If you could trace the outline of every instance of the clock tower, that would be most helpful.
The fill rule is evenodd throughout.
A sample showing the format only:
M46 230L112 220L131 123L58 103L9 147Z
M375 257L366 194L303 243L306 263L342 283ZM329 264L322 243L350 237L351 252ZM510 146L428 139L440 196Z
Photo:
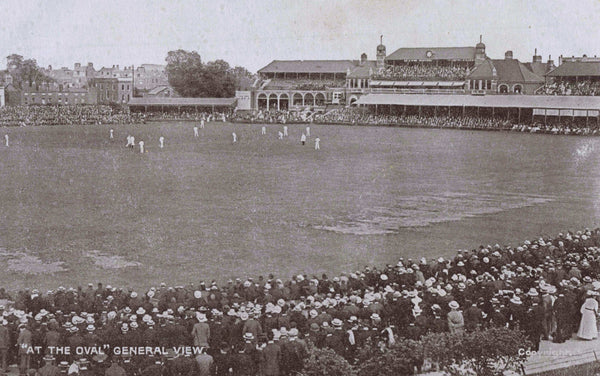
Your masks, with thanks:
M385 67L386 49L382 42L383 35L381 35L380 38L380 43L377 47L376 54L376 59L377 57L376 64L377 70L381 70Z

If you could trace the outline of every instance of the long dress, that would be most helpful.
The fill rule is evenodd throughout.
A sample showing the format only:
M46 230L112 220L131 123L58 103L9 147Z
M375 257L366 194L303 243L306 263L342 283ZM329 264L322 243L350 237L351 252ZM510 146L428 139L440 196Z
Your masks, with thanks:
M597 300L591 297L588 297L585 302L582 306L580 310L582 316L577 336L582 339L592 340L598 337L598 332L596 322L596 317L598 310L598 304Z

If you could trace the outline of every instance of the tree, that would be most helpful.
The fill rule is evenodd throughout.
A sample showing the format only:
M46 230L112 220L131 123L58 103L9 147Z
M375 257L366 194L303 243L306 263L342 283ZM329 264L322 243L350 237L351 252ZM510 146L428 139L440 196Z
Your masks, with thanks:
M46 75L39 67L35 59L24 59L23 56L16 54L12 54L7 57L7 66L8 72L13 76L13 84L21 89L24 83L30 86L34 84L40 84L53 82L54 80Z
M369 339L364 347L363 346L358 355L359 364L358 371L358 376L400 376L413 375L417 367L420 371L423 360L423 345L418 341L403 339L396 337L395 344L388 346L382 343L374 347Z
M445 333L430 334L422 338L425 356L433 361L437 362L448 374L457 375L498 376L509 370L519 372L527 358L525 351L532 345L521 331L500 327L453 334Z
M305 376L354 376L355 374L350 364L341 356L337 354L334 350L327 348L320 349L311 344L308 349L308 356L305 360L303 369L301 374Z
M241 67L232 68L225 60L217 60L203 64L199 54L195 51L189 52L182 49L168 52L166 60L167 64L166 71L170 85L176 90L179 95L186 97L230 97L234 96L236 88L240 79L251 75L245 68Z

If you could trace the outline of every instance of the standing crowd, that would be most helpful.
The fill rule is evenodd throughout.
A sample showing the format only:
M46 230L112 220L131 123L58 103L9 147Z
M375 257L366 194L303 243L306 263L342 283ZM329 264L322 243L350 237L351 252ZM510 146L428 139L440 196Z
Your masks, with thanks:
M564 343L575 333L582 339L597 339L598 297L600 293L600 229L587 230L524 242L519 247L491 245L460 251L453 257L415 260L400 258L396 264L378 268L370 267L333 277L299 274L290 279L281 279L274 275L231 279L224 284L203 280L184 286L172 286L162 283L140 292L101 284L66 288L62 286L44 293L36 289L25 289L12 295L0 288L0 298L9 303L1 307L0 348L3 371L9 364L18 363L21 374L37 371L42 376L44 364L69 374L86 372L102 375L168 375L196 373L202 375L290 375L300 371L311 346L332 349L351 363L357 362L357 352L364 346L390 347L398 338L420 339L426 333L468 331L490 327L508 327L523 330L536 350L542 338ZM83 347L103 346L106 354L70 355L51 352L56 346ZM183 354L150 350L159 347L168 348L193 345L198 352ZM132 349L148 347L142 357ZM30 346L39 346L40 352L27 353Z

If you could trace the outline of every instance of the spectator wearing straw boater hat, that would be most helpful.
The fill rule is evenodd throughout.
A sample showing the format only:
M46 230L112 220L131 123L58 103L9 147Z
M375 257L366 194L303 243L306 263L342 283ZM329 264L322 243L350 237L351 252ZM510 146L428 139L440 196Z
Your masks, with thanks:
M194 324L191 334L194 342L194 346L199 347L204 347L208 348L210 339L210 327L207 322L207 318L205 314L196 311L196 318L198 322Z
M448 326L450 333L458 333L462 332L465 324L464 319L462 314L459 310L459 303L453 300L448 305L451 310L447 315Z
M54 364L55 359L52 355L47 355L43 358L44 362L44 366L38 369L37 374L40 376L59 376L60 374L60 369L55 365Z

